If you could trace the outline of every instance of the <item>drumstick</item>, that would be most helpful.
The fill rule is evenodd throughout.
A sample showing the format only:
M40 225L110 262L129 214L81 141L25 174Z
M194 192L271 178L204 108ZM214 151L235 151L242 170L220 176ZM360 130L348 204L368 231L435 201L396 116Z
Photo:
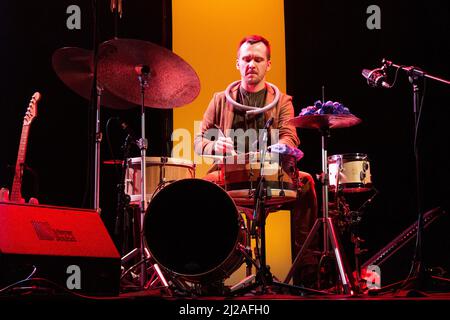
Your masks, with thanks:
M218 131L220 136L226 138L226 137L220 127L216 124L214 124L214 126Z
M220 136L220 137L227 138L221 129L217 124L214 124L214 127L217 129ZM238 154L236 152L233 147L232 154L234 156Z

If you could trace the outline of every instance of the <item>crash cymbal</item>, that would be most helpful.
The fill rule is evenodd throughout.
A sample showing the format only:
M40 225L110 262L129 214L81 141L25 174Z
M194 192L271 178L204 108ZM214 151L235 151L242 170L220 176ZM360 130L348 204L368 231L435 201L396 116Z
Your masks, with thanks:
M137 66L148 66L150 71L148 82L148 86L145 91L144 106L149 107L162 108L167 109L182 106L191 102L198 96L200 89L199 79L192 67L176 54L169 50L149 42L133 39L114 39L102 43L99 48L99 72L102 82L108 91L121 98L134 104L141 105L141 89L136 70Z
M92 51L75 47L64 47L55 51L52 57L52 64L55 71L59 78L72 90L81 96L89 100L91 99L91 95L93 76L93 55ZM98 83L103 89L101 100L101 105L117 109L128 109L136 106L129 102L124 100L105 89L102 83L101 75L98 75Z
M328 128L333 129L349 127L356 125L362 122L362 120L355 116L351 114L315 114L311 115L306 115L298 116L289 120L288 124L301 128L314 129L319 129Z

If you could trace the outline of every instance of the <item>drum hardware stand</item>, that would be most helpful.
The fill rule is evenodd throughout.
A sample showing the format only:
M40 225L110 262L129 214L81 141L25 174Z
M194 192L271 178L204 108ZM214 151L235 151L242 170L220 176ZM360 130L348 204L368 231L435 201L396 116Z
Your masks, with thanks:
M246 242L245 246L239 244L238 248L243 255L246 259L246 277L252 276L252 265L257 266L253 259L252 260L251 238L250 230L253 230L252 219L248 216L254 212L250 208L242 207L238 206L238 211L245 216L245 222L241 219L241 229L246 230Z
M147 274L151 274L144 286L144 289L155 289L157 284L160 284L159 288L166 290L166 292L172 295L169 285L163 274L161 270L157 264L151 264L148 268L145 264L151 260L149 252L145 249L145 254L146 258L140 261L129 268L125 271L122 271L121 280L125 278L130 273L132 279L140 278L140 275L132 272L140 265L144 265L146 269ZM134 257L139 254L139 249L135 248L129 253L122 257L121 260L122 266L129 261ZM133 289L141 290L141 287L134 287Z
M145 90L148 86L149 77L151 69L145 65L140 65L135 67L135 70L138 76L141 92L141 138L136 142L140 150L141 156L140 188L141 188L140 210L138 227L139 237L138 235L139 243L138 248L133 249L130 253L125 256L129 260L134 255L139 255L139 262L127 270L122 276L139 266L139 289L144 290L148 289L158 282L158 278L165 289L169 289L169 285L159 267L155 262L151 264L150 269L154 268L154 273L147 282L148 273L147 262L152 260L149 252L145 247L143 233L144 221L146 209L146 154L148 143L145 132Z
M93 80L91 89L88 132L89 134L89 166L88 173L89 171L88 180L89 182L87 190L88 194L92 191L91 186L93 186L93 198L90 194L88 202L92 201L92 205L93 209L100 213L99 201L100 193L100 146L102 138L100 123L100 112L102 91L103 91L98 82L98 48L99 44L98 37L98 8L97 1L93 1L93 61ZM94 152L94 162L92 162L92 152ZM92 170L94 174L93 178L94 181L90 180L92 177ZM92 137L95 142L93 146L92 142ZM95 120L95 124L91 122ZM83 202L87 199L85 198Z
M328 139L330 135L330 127L323 127L320 129L322 145L322 171L321 175L322 193L322 209L323 217L316 220L302 247L295 258L292 266L284 282L285 284L289 283L293 275L301 260L303 254L311 243L314 236L319 230L321 224L323 228L323 248L322 257L327 257L331 255L334 255L338 267L340 279L344 293L347 294L353 294L357 292L352 274L347 272L346 268L348 268L346 265L341 252L340 243L335 228L333 220L328 214L328 190L329 186L328 165L327 151L328 143ZM329 246L329 242L331 242L333 253L330 252Z
M128 166L127 158L129 158L130 144L137 142L133 141L130 143L131 136L132 135L128 134L122 147L123 153L123 162L121 168L121 174L119 183L117 185L118 198L115 229L115 235L119 239L123 240L118 242L122 244L121 247L121 253L124 254L129 248L128 239L129 241L130 231L129 233L130 225L129 213L130 207L130 196L125 193L126 173ZM122 225L122 234L120 238L120 233L119 229ZM135 218L133 214L133 222ZM135 234L133 231L130 233Z
M423 246L422 240L424 225L424 216L421 196L422 187L420 179L420 166L419 149L417 141L418 133L418 128L422 105L419 106L420 96L422 91L419 84L420 80L425 81L425 78L431 79L450 86L450 81L442 78L431 75L417 67L413 66L407 66L398 65L383 58L382 62L384 70L391 66L397 68L397 71L401 69L407 73L408 79L412 86L413 96L414 132L414 143L415 167L417 207L418 214L417 227L416 245L413 259L409 275L407 277L400 286L399 290L421 290L425 288L427 284L431 279L435 279L450 286L450 279L431 276L424 265L422 248Z
M256 275L249 274L247 273L245 278L235 285L230 288L230 293L235 294L245 293L245 292L256 289L259 294L271 292L272 288L277 287L281 289L289 289L295 292L300 292L302 295L306 293L317 294L329 294L326 292L307 288L300 286L293 285L274 280L269 267L266 263L265 229L266 211L264 204L266 196L265 181L263 174L263 161L261 161L261 176L255 191L255 198L254 221L252 225L250 234L256 238L256 244L255 259L252 258L251 251L248 247L239 244L238 249L245 258L251 271L252 264L256 270ZM260 248L257 242L261 242ZM262 160L265 160L263 155ZM255 281L254 284L250 282Z
M354 247L355 271L356 278L355 280L358 287L358 292L362 292L362 287L361 270L359 260L361 255L367 252L367 249L361 249L361 244L366 241L359 236L359 224L367 206L372 202L379 192L376 188L371 188L375 193L367 200L355 211L351 210L348 205L342 188L340 186L340 179L342 167L342 157L338 157L337 161L338 165L338 172L336 176L336 185L334 189L334 198L336 206L336 211L340 214L340 208L343 207L343 220L344 228L349 225L351 241ZM361 173L361 181L363 180L362 171ZM338 215L338 219L340 219Z
M350 224L351 241L354 246L355 271L356 279L355 279L359 289L359 292L362 292L363 282L364 282L361 277L361 271L360 256L368 251L367 249L361 249L361 244L366 241L359 236L359 225L367 207L375 198L380 192L375 188L371 188L375 193L368 199L355 211L350 210L349 224ZM345 197L343 197L344 201L345 203Z
M260 151L260 174L254 195L254 204L253 217L254 221L252 224L250 234L256 238L256 244L255 259L253 259L249 253L247 248L240 245L238 248L245 258L255 266L256 272L255 276L250 275L231 288L231 293L239 293L250 290L257 289L257 293L270 293L272 288L277 287L281 289L289 289L303 294L307 293L320 294L328 294L325 292L281 282L274 279L270 271L270 267L266 264L265 221L266 223L266 216L265 199L271 197L271 192L270 187L266 186L264 170L264 165L267 148L267 130L265 130L263 137L263 145ZM255 283L251 285L246 284L255 279ZM260 241L260 247L258 244Z
M100 196L100 155L102 136L101 128L100 123L101 122L100 117L101 98L103 90L101 87L97 86L96 103L96 122L95 145L95 156L94 185L94 209L100 214L100 200L99 202Z

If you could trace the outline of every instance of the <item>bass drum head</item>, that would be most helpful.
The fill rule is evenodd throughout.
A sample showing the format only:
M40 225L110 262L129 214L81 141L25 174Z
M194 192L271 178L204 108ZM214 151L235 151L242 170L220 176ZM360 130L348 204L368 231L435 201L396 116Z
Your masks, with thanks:
M227 276L242 263L240 259L230 259L235 256L240 230L239 214L235 203L223 189L213 183L199 179L182 179L170 184L157 193L150 203L147 209L144 224L144 233L146 244L153 258L163 267L193 282L198 282L216 280Z

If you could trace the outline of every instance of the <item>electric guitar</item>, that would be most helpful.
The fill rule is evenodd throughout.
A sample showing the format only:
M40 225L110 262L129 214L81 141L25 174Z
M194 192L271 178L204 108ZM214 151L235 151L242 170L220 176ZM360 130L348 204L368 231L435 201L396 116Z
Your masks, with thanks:
M32 97L25 115L24 118L17 159L15 168L15 172L10 198L10 202L25 202L23 198L21 193L23 172L24 170L26 153L28 141L29 131L30 125L36 116L37 114L37 104L41 97L41 93L35 92ZM30 199L30 203L35 203L38 201L35 199Z

